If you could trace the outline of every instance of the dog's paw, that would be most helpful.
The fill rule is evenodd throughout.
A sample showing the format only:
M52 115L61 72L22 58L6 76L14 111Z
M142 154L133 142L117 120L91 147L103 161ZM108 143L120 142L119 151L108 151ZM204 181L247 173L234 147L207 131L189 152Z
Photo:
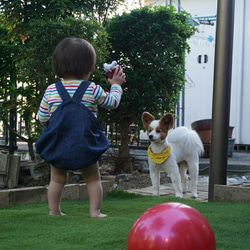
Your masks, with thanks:
M175 195L176 197L183 198L183 194L181 193L176 193Z
M153 192L152 195L155 196L160 196L159 192Z
M192 198L198 198L198 194L196 193L192 193L191 199Z

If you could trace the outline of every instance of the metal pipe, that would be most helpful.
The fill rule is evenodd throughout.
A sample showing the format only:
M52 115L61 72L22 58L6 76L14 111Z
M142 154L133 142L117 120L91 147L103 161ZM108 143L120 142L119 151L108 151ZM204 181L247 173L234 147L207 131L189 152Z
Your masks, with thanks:
M208 201L214 201L214 184L220 184L225 185L227 178L227 164L228 142L229 127L230 107L231 82L232 60L234 13L234 8L235 4L234 0L218 0L217 18L216 41L215 54L214 77L213 99L212 118L211 154L210 161L209 188Z
M184 87L182 91L182 116L181 125L184 126L185 122L185 84ZM178 13L181 12L181 0L178 0ZM184 78L185 76L185 71L184 73Z
M247 23L246 14L246 1L244 0L243 2L243 6L242 11L243 15L242 20L243 20L243 24L242 31L243 29L242 36L242 43L241 48L242 60L240 64L241 68L241 81L240 86L241 84L240 91L240 96L239 100L240 104L240 110L238 118L239 121L242 121L243 117L243 107L244 103L242 96L243 98L244 84L244 64L246 56L244 51L245 49L246 44L245 43L245 32ZM242 124L240 124L239 135L239 142L242 142Z
M192 18L199 19L208 19L212 18L216 20L217 15L204 15L200 16L192 16Z

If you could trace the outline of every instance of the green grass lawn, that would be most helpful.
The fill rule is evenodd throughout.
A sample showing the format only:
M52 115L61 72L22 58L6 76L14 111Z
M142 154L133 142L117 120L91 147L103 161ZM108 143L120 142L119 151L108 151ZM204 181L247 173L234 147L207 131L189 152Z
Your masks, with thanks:
M0 208L0 250L15 249L36 249L57 250L70 249L119 250L126 249L127 238L133 223L145 210L157 204L167 202L181 202L193 207L203 214L210 224L214 232L218 250L245 250L250 249L250 203L210 203L184 199L162 197L142 196L133 194L129 194L121 190L113 190L109 194L103 201L102 208L102 212L107 214L109 217L98 219L90 219L88 213L89 205L88 201L63 201L61 205L63 212L67 213L67 216L49 216L47 203L34 204L28 205L21 205L5 208Z

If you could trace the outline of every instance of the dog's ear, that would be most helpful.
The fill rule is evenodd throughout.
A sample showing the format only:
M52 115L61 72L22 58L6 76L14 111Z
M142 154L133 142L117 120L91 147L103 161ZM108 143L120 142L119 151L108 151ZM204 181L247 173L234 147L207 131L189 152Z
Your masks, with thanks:
M167 128L168 129L172 129L174 126L174 119L172 114L170 113L165 114L163 117L162 117L160 121L160 125Z
M150 123L154 120L155 120L155 117L149 113L147 112L143 112L142 117L143 127L147 130Z

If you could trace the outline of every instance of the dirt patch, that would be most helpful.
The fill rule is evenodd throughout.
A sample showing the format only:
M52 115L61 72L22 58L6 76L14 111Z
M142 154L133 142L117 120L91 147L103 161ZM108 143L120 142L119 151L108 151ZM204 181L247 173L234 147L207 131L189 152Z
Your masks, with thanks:
M118 188L126 190L135 189L139 189L147 187L152 186L152 185L149 173L141 173L137 171L134 171L133 174L127 174L119 175L115 176L115 180L110 184L112 188ZM165 174L163 173L161 173L161 177L160 182L161 184L165 184L171 182L170 178ZM105 176L103 176L103 179L105 179Z

